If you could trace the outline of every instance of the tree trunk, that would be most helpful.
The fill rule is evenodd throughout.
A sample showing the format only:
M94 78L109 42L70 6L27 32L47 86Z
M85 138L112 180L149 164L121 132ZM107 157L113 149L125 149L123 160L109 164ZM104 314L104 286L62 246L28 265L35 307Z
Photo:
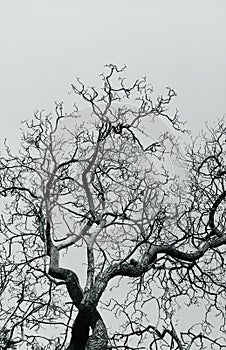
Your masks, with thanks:
M79 311L72 328L71 340L67 350L105 350L107 346L108 336L106 327L99 313L96 309L85 308ZM92 334L90 337L89 335L90 326L92 329Z

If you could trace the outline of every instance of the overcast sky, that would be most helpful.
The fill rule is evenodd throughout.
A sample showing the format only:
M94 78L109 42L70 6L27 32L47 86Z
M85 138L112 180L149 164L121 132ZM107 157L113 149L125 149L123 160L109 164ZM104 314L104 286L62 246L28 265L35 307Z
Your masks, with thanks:
M98 83L98 77L106 63L127 64L127 76L133 80L146 74L158 93L162 93L165 86L171 86L177 91L178 97L174 104L178 109L183 119L189 122L188 126L198 131L205 120L214 120L226 113L226 25L225 17L226 9L226 0L111 0L85 0L81 1L71 0L0 0L1 4L1 63L0 70L1 122L0 139L6 137L15 143L19 134L19 121L32 117L34 110L44 108L48 113L52 110L54 101L66 99L71 83L77 75L88 84L92 85Z

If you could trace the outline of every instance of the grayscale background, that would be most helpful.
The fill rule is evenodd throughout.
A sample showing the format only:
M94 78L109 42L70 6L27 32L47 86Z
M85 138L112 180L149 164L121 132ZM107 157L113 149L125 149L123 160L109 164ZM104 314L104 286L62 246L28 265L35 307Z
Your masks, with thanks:
M188 121L187 125L196 136L206 120L212 122L225 115L226 108L226 0L76 0L0 0L1 7L0 34L0 121L0 145L5 137L14 149L19 149L20 121L31 118L34 111L43 109L48 113L54 110L54 101L65 101L67 110L72 110L73 97L68 92L77 75L88 85L100 85L99 73L103 72L105 64L112 63L120 66L127 65L126 74L130 82L145 75L155 88L156 93L162 94L166 85L174 88L179 96L173 101L173 107L178 109L183 121Z

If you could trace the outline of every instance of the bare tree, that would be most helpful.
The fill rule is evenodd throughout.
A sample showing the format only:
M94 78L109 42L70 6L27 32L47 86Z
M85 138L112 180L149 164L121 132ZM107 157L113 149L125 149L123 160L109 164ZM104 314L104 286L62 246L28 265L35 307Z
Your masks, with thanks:
M154 130L157 121L161 118L176 132L185 132L176 112L171 117L167 109L176 92L168 87L166 94L153 100L153 90L144 77L129 87L121 76L124 70L109 64L107 73L102 75L103 85L101 91L93 87L88 88L78 79L76 85L72 85L72 92L91 108L91 114L81 112L77 106L71 114L64 112L63 103L56 103L55 114L46 115L42 112L36 112L31 122L25 122L20 150L15 156L6 143L0 160L1 168L0 187L3 209L1 217L1 330L1 348L5 349L22 344L31 349L61 349L65 347L69 350L140 349L223 349L226 342L222 335L225 322L224 303L225 284L223 278L225 270L224 249L226 242L224 201L226 196L225 183L225 141L226 129L222 120L206 135L193 142L182 157L179 153L175 136L163 130L153 141L148 136L147 130ZM176 325L177 310L181 307L199 303L206 309L202 321L185 331ZM164 166L166 157L180 161L186 173L183 183ZM115 297L113 288L123 286L124 299ZM110 313L114 324L112 328L103 321L103 314ZM68 269L59 261L71 253ZM213 313L217 313L217 330L213 330L214 318ZM81 268L80 258L84 264Z

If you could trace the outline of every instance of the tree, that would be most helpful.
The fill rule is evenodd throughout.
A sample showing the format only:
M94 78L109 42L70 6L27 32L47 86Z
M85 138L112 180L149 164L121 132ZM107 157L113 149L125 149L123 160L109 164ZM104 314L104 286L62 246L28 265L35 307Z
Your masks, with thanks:
M223 304L225 285L223 278L225 270L224 251L226 242L224 201L226 196L225 183L225 137L226 129L222 120L205 135L193 142L181 157L176 138L165 130L152 142L146 131L154 128L158 119L162 118L178 133L185 132L176 112L172 117L166 110L176 93L168 87L166 95L152 99L153 90L144 77L128 87L122 75L124 70L109 64L107 73L102 75L103 85L101 91L93 87L88 88L78 79L76 85L72 85L72 92L92 109L89 117L83 115L77 106L71 114L64 112L63 103L56 103L55 115L36 112L32 121L25 121L19 153L14 155L7 144L0 160L1 168L0 188L3 210L1 217L1 309L2 349L23 345L31 349L61 349L66 346L68 350L141 349L223 349L226 343L222 335L225 319ZM203 322L185 331L176 325L177 308L199 303L206 308ZM183 183L164 166L167 155L184 166ZM115 324L120 323L118 330L111 332L103 318L104 309L111 311ZM115 297L112 287L121 286L126 291L124 300ZM64 267L59 259L73 252L71 266ZM213 330L213 313L217 313L219 329ZM80 265L80 259L84 259L83 269Z

